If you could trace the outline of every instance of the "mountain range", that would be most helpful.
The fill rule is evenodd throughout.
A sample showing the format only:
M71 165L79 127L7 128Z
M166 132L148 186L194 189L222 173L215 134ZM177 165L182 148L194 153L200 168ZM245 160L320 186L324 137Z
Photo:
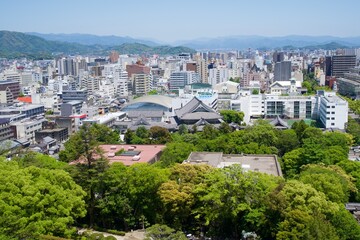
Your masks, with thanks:
M111 36L100 36L88 34L59 34L25 33L6 31L0 31L0 57L14 58L18 57L41 58L46 58L61 54L68 54L72 55L79 54L107 55L112 50L116 50L123 54L152 54L167 55L178 54L183 52L194 53L194 49L201 50L241 50L250 48L257 49L307 49L311 50L318 49L324 49L331 50L341 48L360 47L360 37L309 36L294 35L279 37L249 36L236 36L212 38L206 38L175 42L164 45L155 40L138 39L129 37Z
M54 41L47 40L38 36L18 32L4 31L0 31L0 57L13 58L26 57L35 59L44 58L53 58L54 55L64 54L69 55L83 54L102 55L108 55L111 50L116 50L123 54L148 54L171 55L185 52L192 53L196 50L181 46L174 47L170 46L151 46L131 41L132 42L115 42L119 45L104 45L100 44L95 41L92 45L66 41L60 41L61 39ZM101 40L101 37L96 38ZM86 37L82 38L86 40Z
M271 37L252 35L242 36L229 36L225 37L203 38L181 41L169 42L166 44L173 46L184 46L199 50L217 50L215 49L224 50L235 49L239 50L251 48L256 49L269 49L282 48L286 46L291 46L295 48L304 48L320 46L325 45L323 46L331 47L330 43L336 43L340 47L360 47L360 37L345 37L323 36L316 36L294 35L275 37ZM41 37L47 40L78 43L85 45L102 45L111 46L120 45L124 43L139 43L151 46L157 46L165 44L156 40L135 39L130 37L110 36L102 36L87 34L54 34L30 33L29 34Z
M235 36L212 38L207 38L197 39L185 41L178 41L174 43L180 45L181 45L193 48L198 50L205 49L246 49L250 48L257 49L269 49L282 48L285 46L292 46L295 48L307 48L310 46L325 45L331 43L336 43L340 46L347 47L360 47L360 37L348 37L320 36L313 36L291 35L288 36L276 37L254 36Z

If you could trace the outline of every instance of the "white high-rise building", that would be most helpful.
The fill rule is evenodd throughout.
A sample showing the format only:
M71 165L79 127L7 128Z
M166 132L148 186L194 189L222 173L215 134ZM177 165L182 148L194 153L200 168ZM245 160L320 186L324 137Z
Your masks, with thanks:
M208 83L214 86L217 84L228 81L229 77L229 73L227 68L216 68L212 69L209 69L209 79Z
M128 95L128 86L129 80L127 71L124 71L120 69L117 69L114 76L114 83L116 90L117 95L121 96L122 97L127 97Z

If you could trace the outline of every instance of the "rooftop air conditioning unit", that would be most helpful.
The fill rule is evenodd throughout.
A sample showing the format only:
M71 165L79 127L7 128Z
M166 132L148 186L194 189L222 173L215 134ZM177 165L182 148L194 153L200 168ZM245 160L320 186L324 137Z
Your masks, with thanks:
M129 147L128 150L129 151L133 151L135 149L133 147Z
M115 153L113 152L109 152L108 155L108 157L114 157L115 155Z
M132 160L133 161L139 161L140 159L140 157L141 156L137 155L133 157Z
M111 146L110 149L112 150L116 150L116 146Z

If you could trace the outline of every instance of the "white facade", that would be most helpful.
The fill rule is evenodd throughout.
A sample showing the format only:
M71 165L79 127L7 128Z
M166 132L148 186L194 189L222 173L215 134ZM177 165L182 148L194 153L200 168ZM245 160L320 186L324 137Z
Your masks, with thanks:
M338 96L337 96L335 92L326 92L325 91L324 96L320 96L320 105L319 114L320 120L327 129L330 128L337 128L343 130L345 129L347 121L348 121L348 102Z
M200 78L199 74L196 73L191 71L178 71L172 73L169 79L170 90L176 90L180 88L184 88L185 86L186 85L199 82Z
M16 122L10 123L11 126L15 126L16 128L16 138L19 139L25 139L33 143L35 142L35 132L42 130L42 124L45 120L46 119L42 119L38 120L21 120L20 122Z
M215 68L213 69L209 69L209 81L207 82L213 86L215 86L217 84L228 81L229 77L229 73L227 68Z

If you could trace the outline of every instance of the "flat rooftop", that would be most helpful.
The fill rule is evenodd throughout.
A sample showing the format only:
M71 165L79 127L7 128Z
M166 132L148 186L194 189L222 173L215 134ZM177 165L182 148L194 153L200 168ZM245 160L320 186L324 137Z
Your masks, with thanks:
M166 145L101 145L99 146L104 152L104 156L108 159L110 164L117 162L121 162L125 165L128 166L132 165L136 163L151 163L158 160L159 157ZM119 156L115 156L116 152L120 152L118 151L123 151Z
M249 170L250 171L265 173L270 174L277 176L282 176L282 172L279 164L276 155L265 155L259 154L255 155L249 154L224 154L221 152L192 152L187 159L182 163L197 164L207 164L218 168L222 168L230 166L234 164L239 164L245 171Z

